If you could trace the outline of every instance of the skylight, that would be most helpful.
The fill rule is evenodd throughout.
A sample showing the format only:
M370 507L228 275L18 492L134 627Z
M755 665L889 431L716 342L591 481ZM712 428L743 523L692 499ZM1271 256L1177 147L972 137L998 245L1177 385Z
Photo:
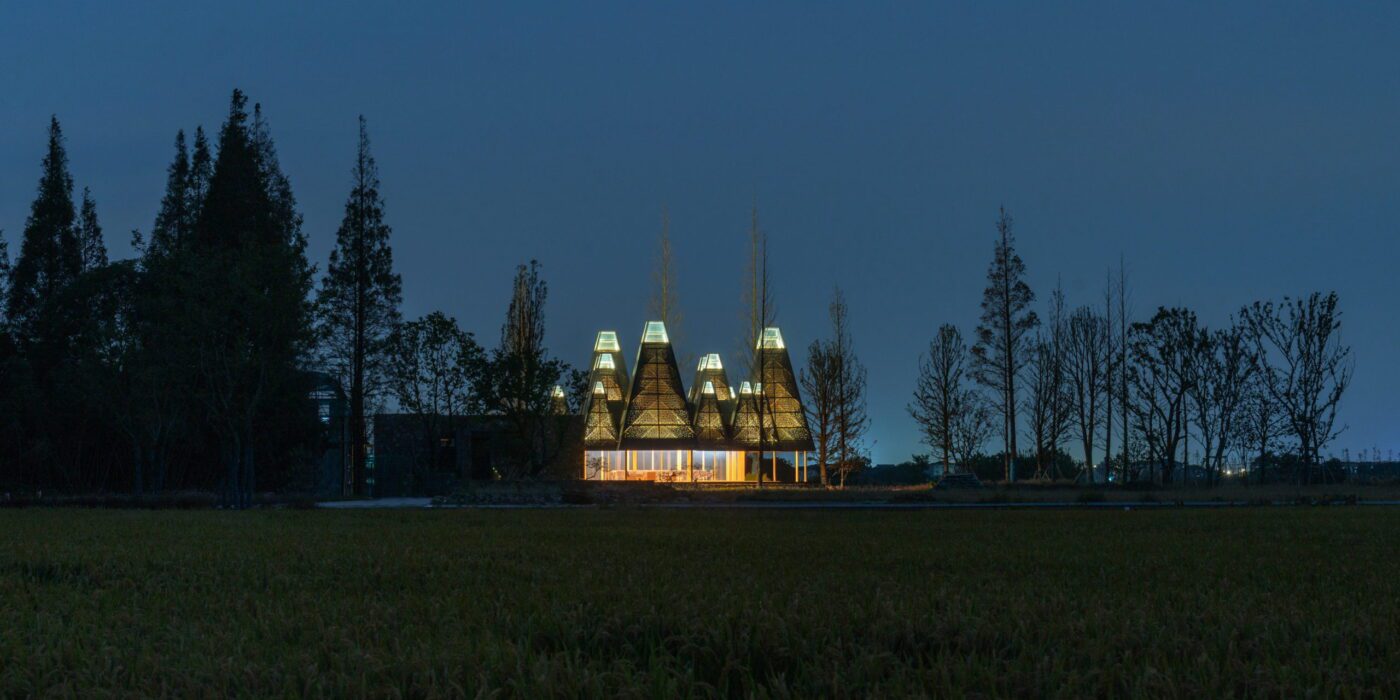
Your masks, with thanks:
M600 331L597 335L594 352L618 352L620 348L618 341L616 332L612 331Z
M760 347L764 349L785 349L784 342L780 330L776 327L768 327L763 330Z
M646 324L642 343L664 343L669 344L668 336L663 322L659 321L649 321Z

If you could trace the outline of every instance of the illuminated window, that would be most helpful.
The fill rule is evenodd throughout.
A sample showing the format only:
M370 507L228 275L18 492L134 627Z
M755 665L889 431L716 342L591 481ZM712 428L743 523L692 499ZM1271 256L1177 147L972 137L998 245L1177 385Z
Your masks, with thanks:
M645 327L642 343L669 343L668 336L663 322L659 321L648 321Z
M597 336L594 348L595 352L616 352L620 350L616 332L612 331L600 331Z
M753 389L749 381L743 381L740 387L740 394L753 394Z
M604 369L611 370L616 369L612 354L602 354L597 357L594 369Z
M593 390L594 395L602 395L606 394L606 390L604 384L600 381L594 383Z
M703 393L707 395L714 395L716 390L712 381L705 381L703 388Z
M784 344L780 331L777 327L768 327L763 330L760 347L764 349L786 349Z
M565 398L565 392L562 386L558 385L555 385L552 390L552 394L554 398Z
M720 357L717 353L712 353L702 357L702 365L701 369L716 370L722 370L723 368Z

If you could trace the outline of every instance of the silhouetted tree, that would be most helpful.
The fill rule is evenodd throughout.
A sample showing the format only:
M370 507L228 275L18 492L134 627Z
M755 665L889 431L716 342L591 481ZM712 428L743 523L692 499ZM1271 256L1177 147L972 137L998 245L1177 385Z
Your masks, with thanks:
M743 356L747 358L746 367L753 382L754 393L748 400L754 401L758 440L756 485L761 489L764 482L763 468L765 455L774 420L773 407L762 391L763 378L768 376L767 353L762 352L763 331L775 324L776 312L770 285L766 234L759 228L757 206L751 209L751 223L749 231L750 256L748 270L749 284L745 292L745 304L747 312L746 347ZM773 478L776 479L776 463L773 468ZM739 400L744 401L744 396L740 395Z
M555 385L567 383L566 396L582 397L582 373L573 373L567 364L549 356L544 344L545 325L544 306L547 296L547 285L540 275L540 263L532 260L529 264L518 266L505 322L502 327L500 344L493 353L488 373L490 408L504 417L509 427L509 459L503 474L509 478L532 477L540 475L555 462L569 437L570 419L554 412L553 389Z
M1003 420L1005 442L1006 480L1014 482L1016 478L1017 432L1017 406L1016 383L1026 361L1027 349L1031 339L1028 335L1038 324L1037 316L1030 307L1035 296L1024 280L1025 266L1015 250L1011 216L1001 207L996 227L998 235L994 248L994 256L987 275L988 284L984 292L981 320L977 330L977 342L973 349L976 378L996 393L996 406Z
M1197 356L1191 363L1191 375L1188 392L1196 426L1202 443L1202 465L1207 471L1213 483L1218 483L1227 450L1239 434L1239 424L1244 418L1248 388L1255 365L1253 347L1243 327L1233 321L1229 327L1213 332L1201 329L1196 342Z
M1303 459L1299 480L1310 481L1321 464L1320 450L1342 432L1335 424L1337 407L1352 378L1351 348L1341 342L1339 333L1341 320L1337 294L1315 292L1304 298L1284 298L1280 303L1256 302L1241 312L1260 360L1258 367L1263 387L1282 414L1293 438L1297 440L1298 454Z
M462 331L455 320L440 312L434 312L422 318L400 324L387 338L383 370L387 387L401 410L416 417L420 427L419 453L414 461L416 475L429 466L436 464L442 439L448 437L456 420L463 416L481 413L486 407L480 391L487 371L487 356L472 334Z
M1107 358L1111 350L1107 341L1110 330L1108 321L1088 307L1080 307L1071 314L1067 324L1065 366L1074 424L1083 447L1084 467L1089 483L1095 482L1093 446L1102 408L1098 400L1109 368Z
M1160 308L1149 322L1133 324L1130 339L1134 369L1131 377L1135 395L1134 409L1137 419L1136 428L1141 435L1151 461L1162 466L1163 482L1169 482L1176 464L1177 451L1187 431L1188 410L1187 401L1196 349L1194 345L1198 338L1198 326L1194 312L1180 308Z
M806 366L800 373L800 382L806 398L804 405L812 432L820 483L825 487L830 483L828 470L836 450L838 422L837 415L840 363L830 340L816 339L809 345Z
M1058 288L1052 293L1047 331L1038 334L1031 347L1027 368L1029 372L1029 390L1025 408L1029 416L1036 449L1036 478L1049 478L1057 473L1055 462L1068 429L1070 420L1071 401L1068 394L1065 357L1067 350L1066 327L1063 293Z
M166 189L149 239L143 252L146 256L167 257L187 243L191 237L195 222L196 198L192 191L192 172L183 129L176 134L175 145L176 153L167 171Z
M277 412L305 402L308 382L302 369L311 340L309 292L311 271L304 258L305 241L289 184L281 171L267 126L257 107L250 125L243 93L234 90L228 118L220 132L218 153L195 231L186 294L197 346L200 395L213 431L219 436L225 469L223 489L225 506L249 507L256 482L255 458L262 431L277 428Z
M855 352L855 346L849 327L848 309L842 291L836 287L829 308L829 314L832 324L831 350L836 363L835 446L836 467L840 478L840 485L843 489L848 476L865 461L859 453L859 448L868 427L865 391L868 373Z
M961 432L968 420L967 413L982 409L976 391L967 386L970 354L961 334L955 326L945 323L938 330L926 353L920 359L913 400L907 407L907 411L920 427L924 441L932 449L934 458L942 462L944 474L948 474L954 464L960 463L966 446L962 444ZM973 450L980 449L980 443Z
M365 121L361 116L356 160L352 172L352 188L317 300L318 324L326 368L338 373L348 392L348 429L350 445L353 494L366 494L367 408L375 405L381 394L386 340L400 320L401 279L393 270L392 252L389 243L391 230L385 220L377 166L371 152Z
M107 265L108 260L107 252L96 210L96 206L88 188L84 188L78 226L78 235L81 257L81 270L90 270Z
M56 118L51 118L47 151L43 161L38 191L24 228L20 251L11 272L7 314L21 345L31 345L55 339L38 337L38 319L44 304L56 298L57 293L74 280L82 270L82 256L76 224L76 215L72 198L73 182L68 170L68 162L61 128Z

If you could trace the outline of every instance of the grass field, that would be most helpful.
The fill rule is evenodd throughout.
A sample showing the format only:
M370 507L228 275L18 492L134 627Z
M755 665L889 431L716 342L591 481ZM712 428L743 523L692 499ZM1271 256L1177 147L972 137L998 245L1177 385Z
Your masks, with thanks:
M794 512L753 510L319 511L175 512L38 509L0 511L0 694L321 695L677 696L829 696L975 693L995 696L1400 694L1400 508L1332 507L1161 511Z

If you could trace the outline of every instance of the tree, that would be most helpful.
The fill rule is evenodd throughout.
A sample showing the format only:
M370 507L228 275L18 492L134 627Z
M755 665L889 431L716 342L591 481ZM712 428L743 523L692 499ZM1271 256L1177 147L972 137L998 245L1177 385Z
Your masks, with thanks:
M1241 312L1258 356L1262 386L1283 417L1290 433L1297 442L1302 464L1298 480L1310 482L1321 463L1319 451L1342 432L1335 424L1337 407L1352 378L1351 348L1340 341L1341 317L1336 293L1315 292L1304 298L1284 298L1280 303L1256 302Z
M868 427L865 393L867 372L855 353L854 341L849 330L848 310L842 290L836 287L829 308L833 336L830 348L835 364L835 454L837 470L840 477L840 486L844 488L847 476L860 464L859 446Z
M222 488L224 506L250 507L256 480L255 458L259 442L286 422L276 413L284 407L304 405L308 386L303 369L311 341L310 305L311 271L305 259L305 240L290 185L281 171L268 128L257 105L250 125L243 92L234 90L228 117L220 132L218 153L195 230L184 294L197 344L199 395L212 430L220 440L225 472Z
M1192 362L1196 354L1194 344L1199 336L1195 313L1183 308L1160 308L1149 322L1133 323L1130 341L1134 368L1131 377L1135 395L1134 410L1137 420L1137 429L1142 438L1150 460L1162 466L1163 482L1169 482L1176 464L1177 450L1187 431L1188 408L1186 404L1192 372Z
M544 306L547 296L547 286L541 276L539 263L532 260L529 264L518 266L505 322L502 327L500 344L493 353L488 374L490 407L506 419L510 432L509 443L511 458L506 465L505 476L512 478L539 476L556 461L568 438L569 418L554 411L553 390L556 384L569 383L565 396L572 396L575 404L583 394L585 381L565 363L549 356L544 344Z
M190 161L186 147L184 131L179 130L175 140L175 155L167 170L166 189L148 242L143 252L146 257L168 257L188 242L194 228L197 202L192 191L193 182Z
M1226 451L1239 434L1239 423L1243 420L1248 390L1254 368L1253 348L1244 330L1239 324L1232 322L1230 327L1213 332L1202 329L1195 344L1197 356L1191 363L1191 375L1188 392L1202 444L1204 458L1202 463L1213 483L1218 483L1224 463Z
M1034 294L1024 280L1025 267L1014 246L1013 221L1004 208L1000 208L997 226L998 235L983 297L981 321L977 329L977 342L973 349L976 379L996 393L998 410L1001 415L1006 448L1005 453L1006 479L1012 483L1016 478L1017 428L1016 382L1025 364L1030 332L1038 325L1038 318L1030 306L1034 300Z
M1065 358L1067 347L1064 314L1064 294L1057 288L1052 295L1047 333L1038 334L1031 347L1027 368L1031 377L1026 409L1031 422L1031 430L1035 441L1037 478L1048 478L1055 473L1055 463L1069 426L1071 405L1066 384Z
M68 162L61 128L55 116L50 123L47 151L43 161L37 196L31 205L31 211L24 228L20 250L10 275L10 287L7 302L7 314L21 344L39 343L37 323L43 305L56 297L57 293L75 279L82 269L82 257L76 225L76 216L72 198L73 182L68 170Z
M95 203L91 197L89 189L84 187L77 232L80 249L81 261L81 270L86 271L105 266L108 261L107 253L101 227L98 221Z
M759 443L756 468L758 489L763 487L763 464L769 435L774 418L771 404L762 393L762 378L767 376L767 353L762 352L763 330L774 325L776 313L770 288L766 236L759 227L757 206L751 210L751 224L749 232L750 253L749 268L749 284L745 294L748 321L744 356L748 358L746 369L755 382L753 400L757 408L755 413ZM772 476L776 480L776 464Z
M1073 420L1084 449L1084 469L1091 484L1095 481L1095 471L1093 447L1101 409L1098 399L1108 373L1107 358L1111 349L1108 344L1109 322L1088 307L1080 307L1071 314L1067 324L1065 363Z
M812 430L821 486L826 487L830 484L828 469L837 450L839 387L838 378L840 371L839 360L830 340L816 339L809 346L806 367L800 374L801 386L807 398L804 408L807 413Z
M393 271L392 252L388 241L392 231L385 221L377 166L372 155L364 117L360 117L357 153L352 173L352 186L343 217L317 299L318 333L326 366L340 374L342 385L348 387L348 428L351 455L352 493L362 495L366 494L367 408L375 405L382 394L388 337L400 320L401 277Z
M682 332L681 325L683 319L678 304L671 240L669 234L669 214L663 207L662 216L662 224L656 266L653 272L653 287L649 307L651 318L664 323L673 346L681 345Z
M486 407L480 391L487 371L487 355L472 335L461 330L455 319L436 311L422 318L401 324L386 338L382 369L387 387L401 410L416 417L421 430L419 443L421 451L415 460L415 473L420 473L430 465L438 463L441 440L448 437L457 419L463 416L479 413Z
M968 390L963 397L963 407L954 426L955 438L953 444L959 462L967 471L971 471L970 467L981 453L984 446L994 430L994 409L980 392Z
M966 414L979 408L978 398L973 390L966 386L969 361L968 349L958 329L950 324L943 324L938 330L926 353L920 360L913 402L907 406L907 411L921 428L924 441L932 449L934 457L942 462L944 475L950 473L955 464L967 465L962 459L965 448L961 431L967 418Z

